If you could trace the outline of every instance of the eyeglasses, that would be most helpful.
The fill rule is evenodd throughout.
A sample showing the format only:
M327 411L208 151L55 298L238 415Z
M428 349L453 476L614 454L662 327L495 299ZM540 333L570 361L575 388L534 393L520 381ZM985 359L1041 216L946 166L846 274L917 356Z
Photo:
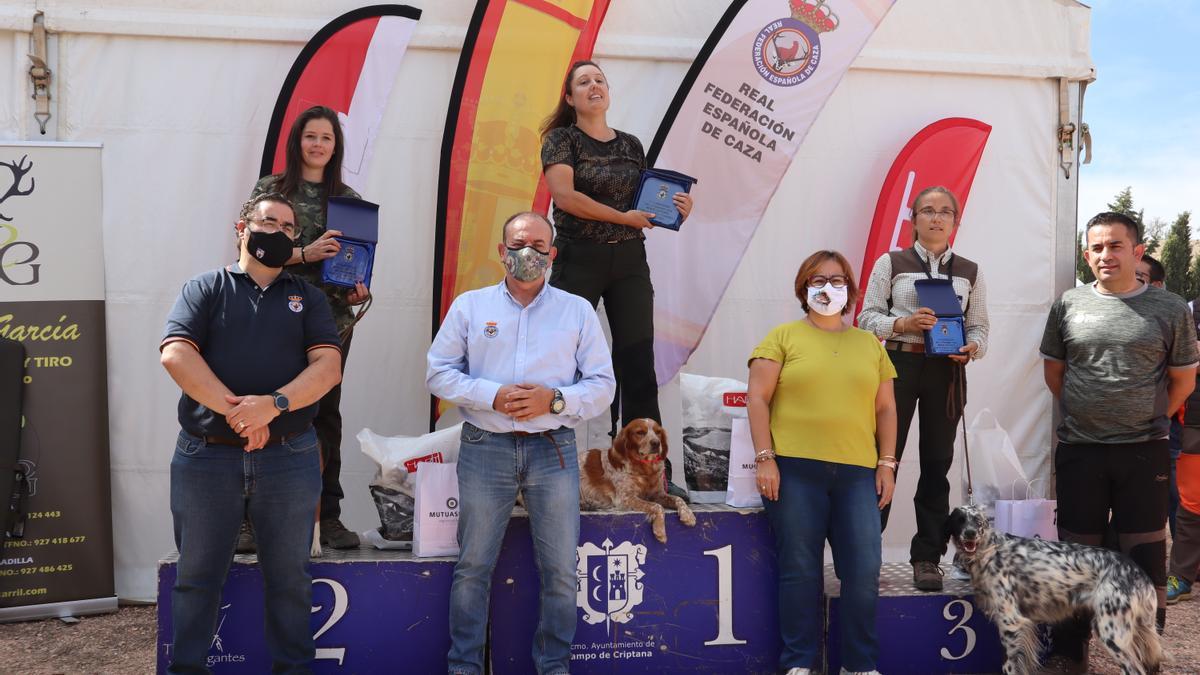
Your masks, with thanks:
M819 288L825 286L827 283L832 285L835 288L842 288L846 286L848 282L848 277L841 275L827 276L814 276L809 279L807 285L811 288Z
M956 215L956 211L947 209L941 210L935 210L930 207L926 207L917 211L917 215L923 216L929 219L935 219L940 218L953 220Z
M278 230L281 230L291 238L295 238L298 231L296 225L290 222L277 220L271 217L259 219L250 218L250 222L262 225L273 226Z

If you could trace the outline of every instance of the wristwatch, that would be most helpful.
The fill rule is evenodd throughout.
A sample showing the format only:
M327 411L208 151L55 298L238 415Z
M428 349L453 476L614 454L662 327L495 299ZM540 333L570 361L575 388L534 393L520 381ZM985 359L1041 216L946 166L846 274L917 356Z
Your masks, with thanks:
M273 398L275 407L280 413L288 412L290 403L288 398L278 391L274 391L269 395Z
M563 412L565 408L565 400L561 391L557 388L553 390L553 398L550 404L549 409L550 413L555 414L559 414Z

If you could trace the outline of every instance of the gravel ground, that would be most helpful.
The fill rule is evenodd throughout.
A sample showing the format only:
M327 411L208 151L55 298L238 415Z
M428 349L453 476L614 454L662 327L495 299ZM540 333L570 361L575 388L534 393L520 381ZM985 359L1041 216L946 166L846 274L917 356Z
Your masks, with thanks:
M63 673L143 674L153 672L155 667L155 608L151 606L123 607L115 614L82 618L77 624L69 625L57 619L15 624L0 625L0 669L4 673L40 674ZM1200 674L1200 641L1197 637L1197 628L1200 624L1200 599L1178 603L1168 609L1168 627L1163 641L1170 659L1162 673ZM1091 663L1093 674L1110 675L1121 673L1105 652L1093 639Z

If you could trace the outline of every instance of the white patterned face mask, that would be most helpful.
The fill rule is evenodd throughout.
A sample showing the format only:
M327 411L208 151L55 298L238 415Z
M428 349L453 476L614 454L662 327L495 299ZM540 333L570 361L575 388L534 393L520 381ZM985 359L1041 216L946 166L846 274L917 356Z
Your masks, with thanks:
M846 305L848 297L848 288L844 286L840 288L835 287L830 283L826 283L823 287L807 287L807 299L810 309L822 315L831 316L839 314Z
M516 248L507 247L504 263L507 272L519 281L524 282L532 281L544 276L546 270L550 264L550 253L543 253L531 246Z

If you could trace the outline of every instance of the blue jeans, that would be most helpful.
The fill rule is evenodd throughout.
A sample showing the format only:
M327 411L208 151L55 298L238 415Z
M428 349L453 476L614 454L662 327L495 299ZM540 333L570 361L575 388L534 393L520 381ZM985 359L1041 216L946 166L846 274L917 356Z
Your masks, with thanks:
M823 630L822 611L818 604L823 586L824 546L827 538L831 544L836 574L841 581L840 614L842 665L847 671L870 671L876 667L878 647L875 623L881 561L881 531L874 469L815 460L780 456L776 459L780 473L779 500L763 502L776 540L779 574L778 601L783 648L780 658L780 668L818 668L819 647Z
M552 441L541 435L520 436L489 432L464 422L457 468L460 502L457 536L461 551L454 572L450 598L449 619L452 643L448 656L448 669L451 674L475 675L482 673L492 575L518 491L522 492L530 520L534 551L540 579L540 614L532 651L538 674L568 673L571 644L576 630L576 554L579 537L579 474L574 430L561 429L551 432L561 452L562 464Z
M171 673L208 673L206 662L215 633L222 588L231 563L240 525L247 514L255 530L259 564L264 578L266 615L266 642L274 673L307 672L315 650L310 626L311 578L308 567L315 509L322 488L316 434L310 430L288 440L248 453L238 446L211 444L186 432L180 432L171 466L171 502L175 539L180 554L172 599L173 643Z

